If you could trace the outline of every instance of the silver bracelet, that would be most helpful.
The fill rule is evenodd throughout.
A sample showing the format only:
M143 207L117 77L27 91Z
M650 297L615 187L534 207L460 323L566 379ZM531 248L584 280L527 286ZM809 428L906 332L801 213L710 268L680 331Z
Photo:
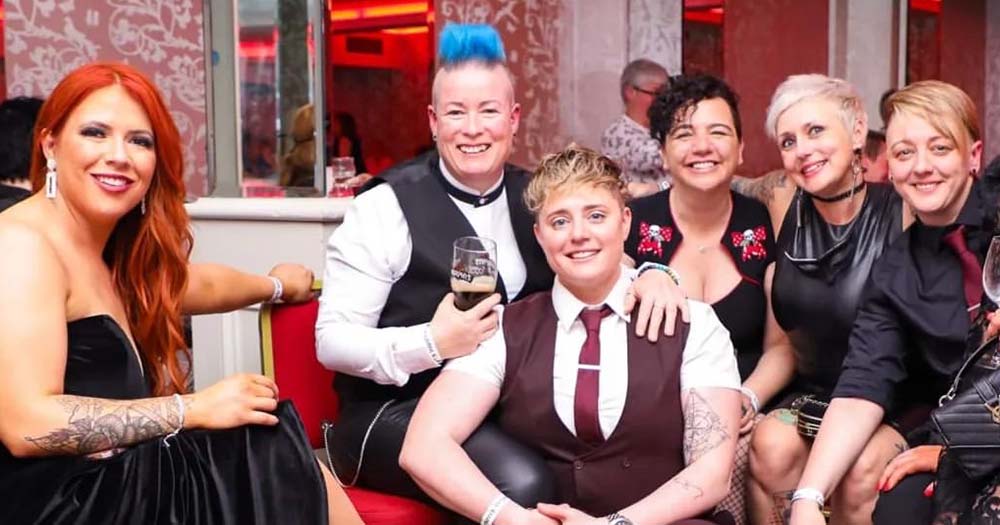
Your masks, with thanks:
M439 367L443 364L443 360L437 347L430 330L430 322L425 326L424 333L424 338L427 352Z
M283 294L283 285L282 281L278 278L273 276L267 276L272 282L273 286L273 290L272 294L270 298L267 302L272 304L278 302L281 298Z
M807 500L815 502L821 510L825 503L825 497L823 492L817 489L808 487L796 489L793 493L790 502L794 502L798 500Z
M480 520L480 525L493 525L501 510L510 500L508 497L501 493L496 496L489 505Z
M163 437L162 441L166 449L170 447L169 439L175 438L184 427L185 417L185 412L186 408L182 398L179 394L175 393L172 397L176 403L179 415L179 424L174 430Z
M760 413L760 402L758 397L755 392L751 389L745 386L741 386L739 391L748 398L753 409L755 414Z

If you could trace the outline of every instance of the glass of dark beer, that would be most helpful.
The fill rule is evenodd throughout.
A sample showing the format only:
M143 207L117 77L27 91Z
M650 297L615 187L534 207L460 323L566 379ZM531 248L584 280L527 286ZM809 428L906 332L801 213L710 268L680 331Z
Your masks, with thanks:
M455 306L461 310L468 310L495 292L497 279L496 254L496 243L491 239L480 237L462 237L455 240L453 246L453 260L451 272L451 288L455 295Z

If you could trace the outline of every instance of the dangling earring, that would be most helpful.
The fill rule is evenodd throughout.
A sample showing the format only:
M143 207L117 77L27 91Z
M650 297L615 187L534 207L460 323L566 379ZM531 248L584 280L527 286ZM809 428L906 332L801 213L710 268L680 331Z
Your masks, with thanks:
M47 170L46 175L45 194L48 199L55 199L57 191L57 184L56 163L53 158L47 158L46 165Z
M857 183L858 178L863 172L863 168L861 158L862 153L860 148L854 149L854 154L851 165L852 175L850 198L853 202L855 192L859 185Z
M141 216L146 214L146 197L145 193L142 197L140 207Z
M433 142L437 142L437 136L436 134L432 134L432 140Z

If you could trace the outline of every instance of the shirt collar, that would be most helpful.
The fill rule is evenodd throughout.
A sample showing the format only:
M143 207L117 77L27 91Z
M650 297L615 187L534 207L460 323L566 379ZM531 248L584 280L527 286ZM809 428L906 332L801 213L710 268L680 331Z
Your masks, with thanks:
M599 305L589 305L581 301L562 285L557 275L552 288L552 302L560 326L563 330L568 330L584 308L601 306ZM607 304L613 312L627 322L631 319L624 310L626 293L631 284L635 270L621 265L619 276L615 284L602 304Z
M494 184L486 191L482 193L458 181L449 171L443 159L439 159L439 169L446 183L446 191L453 197L462 202L478 207L490 204L498 198L503 192L503 172Z

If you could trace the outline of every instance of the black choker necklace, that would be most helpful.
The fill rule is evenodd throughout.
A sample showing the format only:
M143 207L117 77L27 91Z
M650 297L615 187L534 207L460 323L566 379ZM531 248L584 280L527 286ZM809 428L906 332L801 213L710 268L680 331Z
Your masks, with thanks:
M852 196L864 188L866 183L863 179L861 182L852 188L844 192L831 197L824 197L806 192L805 193L811 198L819 201L828 203L835 202L845 199Z

